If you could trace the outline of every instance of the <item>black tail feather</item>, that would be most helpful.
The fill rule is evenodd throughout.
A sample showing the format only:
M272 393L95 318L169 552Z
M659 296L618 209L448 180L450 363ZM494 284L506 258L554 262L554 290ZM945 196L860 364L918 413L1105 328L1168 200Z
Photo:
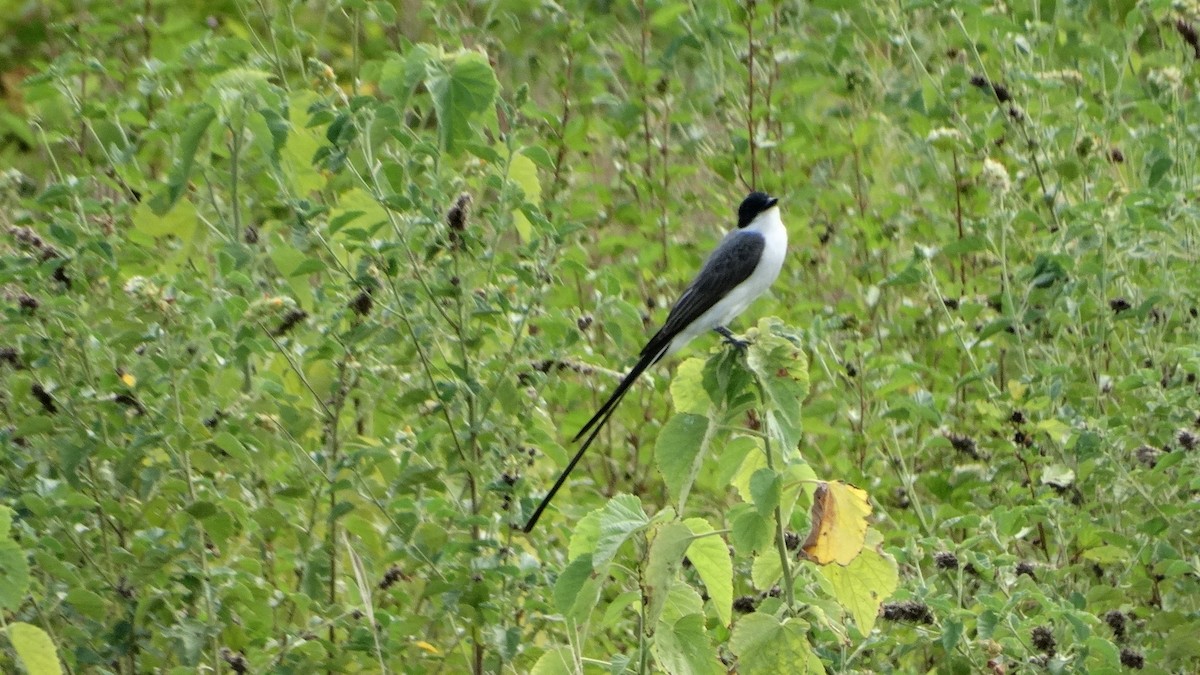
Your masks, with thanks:
M527 533L532 531L544 511L548 506L558 491L565 483L571 472L603 428L605 424L616 408L616 404L624 395L626 389L619 392L614 399L609 399L613 405L608 407L603 417L594 427L582 445L539 504L522 530Z
M581 429L571 441L576 442L586 434L587 438L547 493L524 527L524 532L531 532L545 509L565 482L576 465L601 431L633 383L648 367L661 359L669 345L669 341L654 352L649 351L652 345L656 346L652 340L637 363L622 380L606 402Z
M654 363L655 359L644 355L622 380L609 398L580 430L572 440L572 442L578 442L602 418L606 418L608 413L613 409L629 388L645 369Z

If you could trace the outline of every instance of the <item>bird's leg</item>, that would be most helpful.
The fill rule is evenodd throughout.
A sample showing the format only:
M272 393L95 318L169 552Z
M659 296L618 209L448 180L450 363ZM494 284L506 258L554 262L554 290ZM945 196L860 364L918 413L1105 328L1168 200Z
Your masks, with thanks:
M713 330L723 337L725 342L739 349L745 350L749 345L749 343L734 336L726 326L717 326Z

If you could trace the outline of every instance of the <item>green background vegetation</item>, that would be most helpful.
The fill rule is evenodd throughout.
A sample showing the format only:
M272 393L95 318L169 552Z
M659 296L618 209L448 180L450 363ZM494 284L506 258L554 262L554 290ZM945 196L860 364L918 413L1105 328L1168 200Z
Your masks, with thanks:
M69 672L466 672L777 671L780 663L838 672L1195 672L1200 669L1197 243L1198 8L1161 1L957 3L589 1L4 3L0 88L0 498L12 511L0 518L0 606L8 629L2 669L35 665L40 627ZM780 196L792 246L775 288L732 328L761 337L747 363L705 336L638 385L534 533L515 532L572 451L568 439L604 397L724 230L751 185ZM848 603L846 590L888 586L862 574L841 580L788 552L793 586L780 590L772 543L792 545L808 531L812 476L857 484L872 496L871 554L896 564L900 583L885 605ZM802 440L760 481L744 474L764 439L754 364L792 368L803 401ZM724 430L697 470L685 510L677 474L658 470L685 408ZM719 531L703 540L711 559L682 561L682 544L700 528ZM703 565L727 560L726 589ZM620 540L591 536L629 526Z

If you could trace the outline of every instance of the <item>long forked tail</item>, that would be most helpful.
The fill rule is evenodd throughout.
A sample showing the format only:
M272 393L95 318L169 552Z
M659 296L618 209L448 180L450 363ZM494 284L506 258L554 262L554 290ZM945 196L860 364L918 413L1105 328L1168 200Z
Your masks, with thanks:
M664 346L655 353L644 352L638 362L622 380L608 400L582 428L574 438L573 442L577 441L587 433L587 438L544 497L522 530L527 533L532 531L544 511L567 479L574 468L601 431L632 384L648 367L658 361L666 351L668 346Z

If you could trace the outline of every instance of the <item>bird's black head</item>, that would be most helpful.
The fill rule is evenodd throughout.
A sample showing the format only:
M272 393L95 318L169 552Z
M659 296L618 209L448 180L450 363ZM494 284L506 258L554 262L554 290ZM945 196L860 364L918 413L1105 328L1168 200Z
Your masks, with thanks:
M754 191L750 193L742 202L738 209L738 227L743 228L747 226L753 221L756 216L777 204L778 199L770 196L766 193Z

